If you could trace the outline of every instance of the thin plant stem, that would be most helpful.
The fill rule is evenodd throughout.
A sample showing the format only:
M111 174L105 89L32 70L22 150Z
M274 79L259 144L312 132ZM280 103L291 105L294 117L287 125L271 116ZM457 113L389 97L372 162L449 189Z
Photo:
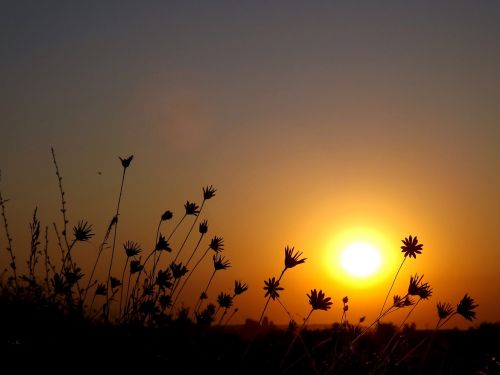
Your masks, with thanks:
M106 306L107 304L105 319L107 322L109 318L110 308L109 288L111 273L113 262L116 242L118 222L115 223L114 229L112 249L111 254L111 258L109 266L107 279L106 296ZM118 218L119 214L119 210L122 196L125 177L127 167L123 167L123 171L122 176L120 189L115 217Z
M415 304L414 304L405 317L400 324L398 328L394 333L384 348L382 352L382 354L386 352L389 349L390 345L396 337L398 334L398 333L402 328L409 317L415 309L421 300L421 298L419 298Z
M52 147L51 146L51 151L53 159L53 163L55 167L56 173L56 175L58 179L58 184L60 192L61 198L61 211L63 218L63 232L62 230L63 237L65 241L66 247L69 248L69 243L67 237L67 224L68 224L66 204L65 195L62 184L62 178L60 174L55 154L54 148Z
M196 252L204 236L204 233L202 233L192 253L187 261L185 267L186 265L186 269L187 268L189 264ZM175 263L175 260L174 261Z
M204 199L200 207L200 209L197 215L195 215L195 219L192 224L188 232L175 257L173 261L175 263L179 256L189 237L200 216L203 209L203 207L205 203L205 199Z
M301 333L304 328L314 309L311 309L297 333L289 345L284 355L280 364L279 368L282 369L285 363L287 357L296 341L301 334Z
M14 282L17 292L18 286L17 275L15 257L13 252L12 243L12 238L11 238L9 230L7 217L5 213L5 204L6 200L4 200L0 190L0 206L2 210L2 216L4 224L4 227L8 243L7 250L8 251L10 256L11 262L10 266L13 272L14 278ZM0 174L0 182L1 180L1 172Z
M170 308L171 312L173 309L179 297L187 283L190 278L198 266L206 256L208 253L210 249L210 247L208 247L205 252L200 258L184 280L183 285L182 283L181 287L177 293L177 295L174 300Z
M211 276L203 293L206 295L208 291L210 285L217 271L218 270L214 270ZM203 299L200 298L197 304L196 308L194 312L195 316L197 314L203 303Z
M100 258L108 239L112 229L113 225L116 225L117 221L117 217L113 217L113 218L109 225L103 240L99 246L99 250L90 275L87 286L84 293L83 299L85 300L92 281L98 263Z
M125 275L125 272L129 261L129 257L127 257L126 260L123 270L121 279L122 283L121 289L120 291L120 295L119 312L119 316L121 316L122 309L123 293L123 283Z
M169 241L174 234L180 226L184 220L186 218L187 214L184 214L180 221L178 223L174 228L166 240ZM153 269L152 273L154 274L154 272L159 261L161 256L161 251L158 255L157 259L155 254L154 260ZM144 264L144 267L146 263L150 256L154 253L155 253L156 249L148 256ZM156 248L156 244L155 242L155 246Z
M225 328L231 320L238 311L238 309L234 309L231 315L229 316L224 325Z
M385 298L379 314L378 315L378 320L380 320L382 313L384 310L385 305L390 294L394 285L398 275L407 257L405 256L403 259L403 260L398 269L394 278L387 294Z
M43 252L44 256L45 276L45 283L48 291L50 290L49 277L49 268L51 264L48 252L48 226L45 226L45 238Z

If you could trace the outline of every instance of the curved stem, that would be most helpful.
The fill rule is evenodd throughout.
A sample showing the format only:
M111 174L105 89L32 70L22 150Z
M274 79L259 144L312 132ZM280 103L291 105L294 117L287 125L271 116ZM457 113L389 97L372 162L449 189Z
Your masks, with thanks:
M203 293L206 295L208 291L210 285L217 271L218 270L214 270L211 276ZM198 305L197 303L197 307L194 312L195 315L195 317L201 307L203 303L203 299L200 299Z
M394 333L384 348L382 352L383 355L387 350L388 350L390 345L393 341L401 330L407 320L417 306L418 304L421 300L421 298L419 298L415 304L412 307L403 320L400 324L398 328Z
M126 269L129 261L129 257L127 257L126 260L123 270L121 280L122 284L120 292L120 296L119 311L119 316L121 316L122 308L123 295L124 283L124 278Z
M98 254L90 275L88 283L84 293L83 300L85 300L92 281L98 263L101 255L104 249L105 244L107 243L107 239L108 239L111 232L111 229L114 222L114 217L108 227L107 231L103 240L99 246Z
M195 219L192 224L186 236L177 253L173 261L175 263L177 260L180 254L190 235L192 231L198 220L199 216L200 216L204 206L205 200L203 200L199 211L197 215L195 215Z
M380 320L381 316L388 298L391 292L396 280L399 273L407 257L405 256L397 271L397 272L393 280L390 288L384 300L384 302L381 309L377 319Z
M294 344L301 334L301 333L304 328L314 309L311 309L311 310L305 319L299 330L288 347L287 350L284 355L279 367L280 369L284 366L286 359Z
M204 233L202 233L192 253L187 261L185 267L186 265L186 269L187 268L189 264L196 252L204 236ZM174 261L175 263L175 260Z
M172 311L179 297L188 281L198 266L208 253L210 249L210 247L208 247L205 252L202 256L197 262L193 268L189 273L181 286L180 290L178 291L177 295L174 300L170 309Z
M108 271L107 285L106 294L106 303L107 307L105 316L106 322L109 318L110 308L109 288L111 273L113 262L116 242L118 222L114 225L114 231L112 248L111 257L110 263ZM121 182L120 191L118 199L117 208L115 217L118 218L120 205L122 196L125 177L126 171L126 167L123 167L122 179Z

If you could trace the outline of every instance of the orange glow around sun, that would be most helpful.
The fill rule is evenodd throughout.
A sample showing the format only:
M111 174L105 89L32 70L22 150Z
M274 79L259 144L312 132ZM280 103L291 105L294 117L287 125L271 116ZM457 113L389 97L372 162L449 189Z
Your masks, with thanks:
M368 228L354 228L343 232L335 237L329 245L325 253L325 265L329 274L342 284L357 288L368 288L383 282L389 272L393 267L395 262L394 257L394 252L388 251L389 247L386 238L376 231Z

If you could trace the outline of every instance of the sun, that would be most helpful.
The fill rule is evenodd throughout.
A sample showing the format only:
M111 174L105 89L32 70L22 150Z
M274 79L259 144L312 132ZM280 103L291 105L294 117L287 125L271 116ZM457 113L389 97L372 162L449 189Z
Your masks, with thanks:
M345 272L354 277L361 278L369 277L377 273L381 267L382 261L380 251L375 246L368 243L360 242L356 242L347 246L342 252L340 258L340 263Z

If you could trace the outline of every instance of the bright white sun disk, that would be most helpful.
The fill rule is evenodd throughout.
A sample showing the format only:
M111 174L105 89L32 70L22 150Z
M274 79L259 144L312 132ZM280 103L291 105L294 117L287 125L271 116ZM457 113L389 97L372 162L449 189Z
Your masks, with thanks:
M381 259L380 252L372 245L365 243L354 243L345 248L341 255L341 264L344 270L352 276L361 277L366 277L374 274L381 267Z

